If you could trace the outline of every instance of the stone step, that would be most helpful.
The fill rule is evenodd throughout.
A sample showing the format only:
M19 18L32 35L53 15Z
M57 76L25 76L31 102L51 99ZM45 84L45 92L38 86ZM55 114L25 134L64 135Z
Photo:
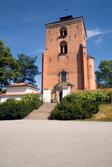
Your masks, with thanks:
M40 108L31 112L25 119L29 119L40 120L44 120L49 119L49 117L51 112L54 108L56 104L57 103L45 103L41 106L40 107Z

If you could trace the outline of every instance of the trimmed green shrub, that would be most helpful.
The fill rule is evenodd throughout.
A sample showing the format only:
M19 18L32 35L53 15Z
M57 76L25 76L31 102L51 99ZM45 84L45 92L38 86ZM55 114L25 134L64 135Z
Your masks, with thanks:
M83 91L72 94L65 97L63 99L59 104L57 104L53 111L51 113L51 119L66 120L82 119L86 119L92 117L92 115L97 113L98 111L99 104L112 103L112 91L99 90L97 91Z
M108 92L107 94L106 103L109 104L110 103L111 105L112 101L112 92Z
M32 112L33 109L37 109L42 103L41 99L40 101L40 96L38 95L29 94L29 95L24 96L21 100L9 99L5 102L4 103L0 103L0 120L6 120L21 119L28 115L31 111Z

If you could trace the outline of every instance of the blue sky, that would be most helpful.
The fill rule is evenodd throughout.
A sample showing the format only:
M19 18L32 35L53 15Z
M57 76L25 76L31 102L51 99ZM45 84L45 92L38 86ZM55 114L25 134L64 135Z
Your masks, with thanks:
M41 72L41 55L45 48L45 29L44 24L50 22L58 20L60 16L70 15L77 16L83 16L85 20L86 27L88 36L87 43L88 53L95 57L95 68L96 70L101 60L108 59L108 60L112 59L112 1L110 0L71 0L15 0L0 0L0 40L3 40L8 47L10 47L12 52L16 58L17 54L23 53L27 54L31 56L38 56L38 60L37 63ZM37 79L38 86L40 87L41 83L41 76L38 76ZM67 13L64 9L68 9Z

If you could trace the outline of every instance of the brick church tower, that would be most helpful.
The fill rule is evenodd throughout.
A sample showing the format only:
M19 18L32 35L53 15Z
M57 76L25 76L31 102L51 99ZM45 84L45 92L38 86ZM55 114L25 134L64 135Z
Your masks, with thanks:
M67 16L65 17L61 17L59 21L51 23L46 24L46 50L44 54L43 53L42 66L43 64L42 71L42 85L43 101L46 102L52 102L59 101L65 96L71 92L74 92L80 90L91 90L96 88L95 78L94 71L94 58L88 55L87 53L86 42L86 38L87 36L83 17L78 17L74 18L71 16Z

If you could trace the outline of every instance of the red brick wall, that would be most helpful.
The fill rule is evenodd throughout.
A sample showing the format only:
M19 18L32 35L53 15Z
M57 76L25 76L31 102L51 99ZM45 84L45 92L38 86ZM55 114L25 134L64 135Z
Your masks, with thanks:
M46 51L43 57L43 85L43 89L53 89L55 84L56 85L59 81L59 76L58 74L63 70L67 71L68 73L68 82L74 84L72 91L74 91L78 89L88 89L92 86L89 86L88 75L88 63L87 59L86 42L86 36L84 28L83 21L79 20L75 22L71 20L71 22L67 23L68 22L63 22L59 24L55 24L46 27ZM65 55L60 55L60 42L64 40L67 42L68 46L68 53ZM60 39L60 28L64 26L67 28L67 37L62 39L61 37ZM83 50L81 46L82 45L84 46ZM91 72L94 73L94 72L95 71Z

